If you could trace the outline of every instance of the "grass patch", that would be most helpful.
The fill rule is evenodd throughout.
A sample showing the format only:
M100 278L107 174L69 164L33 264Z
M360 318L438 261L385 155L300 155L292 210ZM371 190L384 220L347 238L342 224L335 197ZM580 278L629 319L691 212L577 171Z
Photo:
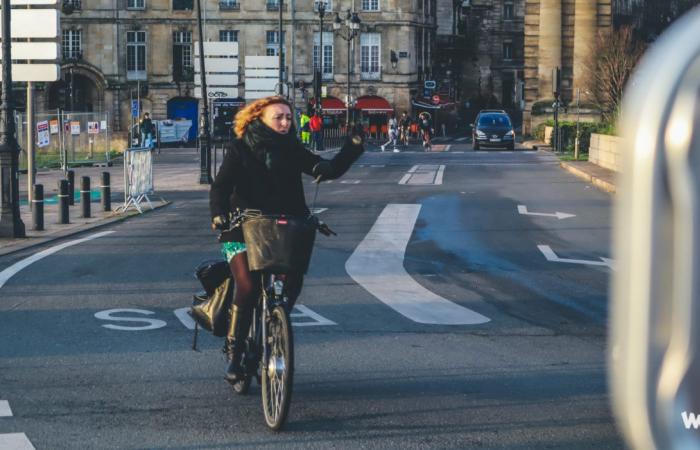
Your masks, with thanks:
M579 155L579 159L577 160L574 157L574 153L572 152L565 152L567 153L562 153L557 155L561 161L584 161L588 161L588 153L580 153Z

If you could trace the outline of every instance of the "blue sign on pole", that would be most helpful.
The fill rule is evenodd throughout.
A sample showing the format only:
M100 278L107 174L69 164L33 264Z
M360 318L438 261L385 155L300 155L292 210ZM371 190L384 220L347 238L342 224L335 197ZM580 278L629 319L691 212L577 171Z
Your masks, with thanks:
M140 116L139 100L133 100L132 98L131 103L131 111L132 117L137 118Z

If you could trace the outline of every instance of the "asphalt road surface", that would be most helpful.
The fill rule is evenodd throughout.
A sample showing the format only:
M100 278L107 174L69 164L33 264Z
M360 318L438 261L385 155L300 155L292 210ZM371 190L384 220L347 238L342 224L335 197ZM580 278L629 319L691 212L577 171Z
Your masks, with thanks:
M624 449L610 413L605 360L608 279L615 262L610 260L610 197L562 171L552 155L522 150L473 152L468 142L451 140L427 153L414 146L399 153L368 151L342 179L320 185L315 207L339 237L319 236L298 309L294 310L296 357L294 392L288 422L281 433L269 432L263 420L259 386L254 384L248 396L236 396L223 379L222 339L200 334L200 352L191 350L192 332L175 312L188 306L198 286L192 271L199 261L220 256L214 234L209 229L207 190L187 187L186 179L196 180L198 164L192 150L165 150L155 165L158 193L174 204L143 216L0 259L0 448L93 449L365 448L370 449ZM35 254L71 240L70 244L41 259ZM317 186L306 180L308 202L312 204Z

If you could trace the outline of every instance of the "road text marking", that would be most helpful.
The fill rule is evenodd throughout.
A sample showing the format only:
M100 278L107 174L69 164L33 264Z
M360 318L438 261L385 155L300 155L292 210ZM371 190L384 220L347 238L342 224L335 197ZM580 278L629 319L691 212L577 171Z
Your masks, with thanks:
M348 273L356 282L381 301L404 316L418 323L446 325L465 325L486 323L490 319L474 311L456 304L424 288L407 273L403 265L406 247L413 231L421 206L417 204L389 204L382 212L372 228L347 261L345 266Z
M168 324L162 320L142 317L112 316L115 314L129 313L143 315L151 315L155 314L154 312L140 309L120 308L97 312L94 317L100 320L122 322L127 322L144 323L148 325L135 326L131 326L108 324L101 326L112 330L129 331L139 331L152 330L164 327Z
M0 289L13 276L20 271L33 263L53 254L63 249L88 241L114 233L114 231L105 231L88 236L85 238L69 241L49 248L19 261L11 266L0 272Z
M561 258L547 245L538 245L538 248L543 254L548 261L555 262L574 264L588 265L597 266L606 266L615 271L614 260L607 258L600 257L601 261L593 260L583 260L575 259Z
M293 312L289 315L292 319L292 326L313 326L336 325L338 324L328 319L313 311L309 308L303 305L295 305L294 310L299 312ZM299 318L307 319L302 321L294 320Z
M574 214L564 213L560 212L550 213L544 213L528 212L526 205L518 205L517 207L519 214L524 215L538 216L551 217L555 217L560 220L575 217L577 216Z

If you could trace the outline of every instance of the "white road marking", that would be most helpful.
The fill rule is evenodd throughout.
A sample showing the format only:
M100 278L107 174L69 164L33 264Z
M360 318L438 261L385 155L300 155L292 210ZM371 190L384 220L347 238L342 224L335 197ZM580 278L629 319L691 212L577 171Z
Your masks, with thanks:
M319 326L336 325L338 324L328 319L313 311L307 307L299 304L294 306L294 310L300 312L293 312L289 314L292 319L304 318L312 320L310 321L298 321L292 320L292 326Z
M195 326L195 322L193 318L187 313L192 308L188 307L183 307L185 308L180 308L173 311L174 314L178 319L186 328L190 330L194 330Z
M13 416L12 411L7 400L0 400L0 417L11 417Z
M458 142L462 142L468 139L468 137L463 137L461 138L457 138L456 141Z
M360 184L361 180L343 180L339 182L342 184Z
M329 209L327 208L313 208L312 210L311 208L311 213L314 214L318 214L322 213L327 210Z
M593 260L583 260L563 258L559 257L548 245L538 245L538 248L543 254L548 261L555 262L574 264L586 265L599 266L606 266L615 271L615 264L614 260L608 258L600 257L601 261Z
M429 291L413 279L406 271L403 265L406 247L413 231L421 206L417 204L389 204L382 212L372 228L347 261L345 266L348 273L353 279L375 297L407 318L419 323L445 325L467 325L487 323L490 319L476 312L456 304Z
M85 238L69 241L49 248L19 261L11 266L0 272L0 289L13 276L20 271L33 263L53 254L63 249L88 241L114 233L114 231L105 231L88 236Z
M444 151L449 151L451 147L451 144L449 144L445 147Z
M142 309L118 308L98 312L94 314L94 317L100 320L122 322L128 322L145 323L148 325L136 326L127 326L108 324L101 326L112 330L127 331L142 331L158 329L167 326L166 322L162 320L142 317L112 316L112 314L117 314L130 313L144 315L151 315L156 314L152 311L144 310Z
M371 165L368 167L377 168L382 168L386 166L382 164L380 164L382 165L378 164L373 164L375 165Z
M31 443L25 433L10 433L8 434L0 434L0 450L35 450L35 447Z
M517 207L519 214L524 215L538 216L551 217L555 217L560 220L575 217L577 216L574 214L564 213L560 212L550 213L542 213L528 212L526 205L518 205Z
M440 185L443 181L444 165L414 165L402 178L398 183L402 185Z

